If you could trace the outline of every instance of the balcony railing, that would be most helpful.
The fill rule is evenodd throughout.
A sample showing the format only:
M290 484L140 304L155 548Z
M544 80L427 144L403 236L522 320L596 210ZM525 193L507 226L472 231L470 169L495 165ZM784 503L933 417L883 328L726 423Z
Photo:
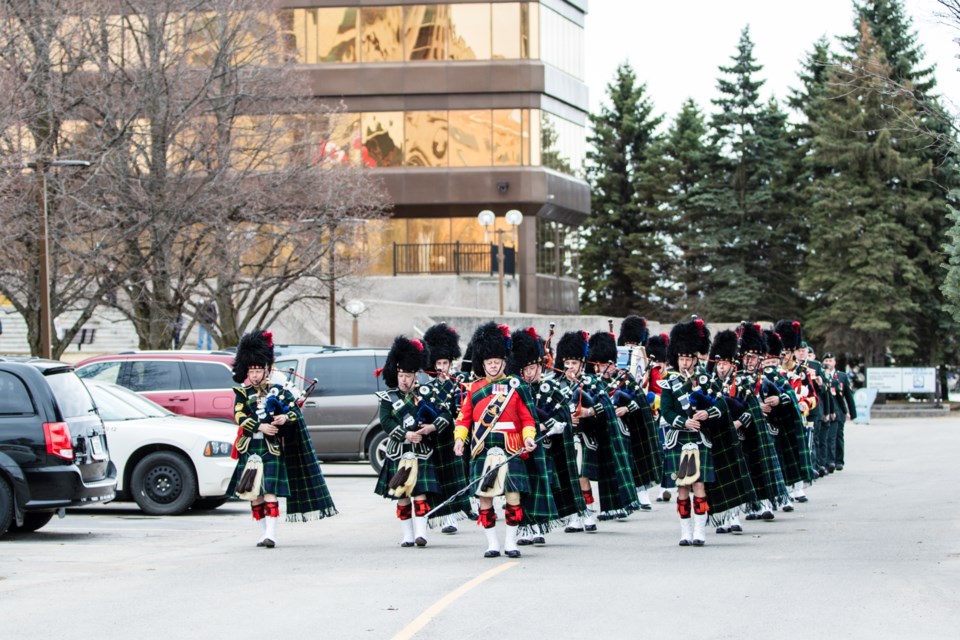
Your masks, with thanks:
M394 275L421 274L496 274L498 270L497 252L499 247L495 244L454 242L450 243L408 244L393 243L393 253ZM511 247L504 247L504 275L515 276L515 249Z

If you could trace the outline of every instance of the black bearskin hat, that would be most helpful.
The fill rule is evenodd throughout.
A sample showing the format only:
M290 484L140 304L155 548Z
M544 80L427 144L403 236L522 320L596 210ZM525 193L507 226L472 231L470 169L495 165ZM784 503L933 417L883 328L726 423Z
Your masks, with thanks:
M233 365L233 380L241 385L246 380L249 368L253 366L272 367L275 360L272 333L259 329L243 334L238 344Z
M555 366L562 369L564 361L569 360L585 360L587 356L587 334L583 331L571 331L564 334L557 343L556 349Z
M650 337L647 344L646 350L649 360L652 362L667 363L667 349L669 341L667 334L658 334Z
M692 315L690 320L702 322L702 329L700 347L699 345L698 353L703 354L709 354L712 342L711 338L711 334L705 322L696 315Z
M472 348L473 368L474 373L481 378L486 376L482 363L487 359L498 358L506 359L510 350L510 334L508 325L499 325L491 321L479 326L474 333L470 343Z
M605 331L598 331L589 338L587 358L589 362L605 364L606 363L616 363L618 358L616 339L612 333Z
M537 335L533 326L523 330L516 330L511 335L511 349L506 368L507 374L519 375L522 368L528 365L540 363L545 354L544 347L544 341Z
M418 340L411 340L402 335L396 337L387 357L383 368L376 373L382 373L386 387L393 388L398 387L398 372L417 372L424 368L425 360L425 350L423 344Z
M423 342L427 350L427 367L433 369L437 360L444 359L451 361L458 359L461 355L459 344L459 336L456 331L449 327L443 322L430 327L423 335Z
M648 341L648 336L647 323L645 319L636 315L632 315L625 318L621 323L619 336L617 340L617 346L624 346L628 344L636 344L646 346Z
M676 324L671 330L667 352L670 366L678 369L678 357L682 355L696 358L697 354L701 352L709 352L709 335L703 322L699 317L688 321Z
M733 330L722 330L715 335L709 353L709 358L711 362L724 361L732 363L736 362L738 347L738 336Z
M767 329L763 331L764 341L766 348L766 355L771 355L779 357L784 352L784 346L780 335L775 331L771 329Z
M763 333L759 324L747 323L741 326L740 349L739 356L752 353L762 356L766 354L766 346Z
M775 324L774 331L780 335L784 349L789 350L794 350L801 347L802 339L802 335L801 326L799 321L780 320Z

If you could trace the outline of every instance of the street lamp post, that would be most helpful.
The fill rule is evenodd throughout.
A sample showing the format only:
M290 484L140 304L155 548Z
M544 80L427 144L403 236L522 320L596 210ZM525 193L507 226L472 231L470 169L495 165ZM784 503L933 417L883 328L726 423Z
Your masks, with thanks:
M39 159L34 162L23 163L19 168L28 168L34 171L38 178L39 235L38 241L39 265L38 271L39 283L40 339L40 350L39 357L47 359L52 358L51 332L52 322L50 304L49 277L48 224L48 214L46 172L47 168L68 166L79 167L89 167L90 163L86 161L74 160L58 160L46 161Z
M358 319L360 315L366 311L366 307L364 303L357 299L351 299L344 305L344 309L352 316L352 347L358 347Z
M506 231L493 228L493 233L497 235L498 249L498 281L499 315L504 316L504 250L503 235ZM478 223L485 229L485 241L488 240L488 227L495 227L496 216L494 212L489 210L483 210L478 215ZM506 222L512 226L514 234L514 248L516 256L516 231L518 226L522 223L523 215L519 210L513 209L504 214Z

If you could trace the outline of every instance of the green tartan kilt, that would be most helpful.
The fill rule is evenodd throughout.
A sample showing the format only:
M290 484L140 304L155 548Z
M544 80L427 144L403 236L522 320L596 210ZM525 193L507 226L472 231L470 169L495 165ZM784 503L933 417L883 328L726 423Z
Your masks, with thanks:
M697 482L715 482L715 475L711 452L702 442L699 433L680 431L676 443L673 448L665 448L664 455L664 467L662 485L669 488L676 487L676 475L678 470L683 445L691 442L697 444L700 452L700 478Z
M250 455L255 454L260 456L263 462L263 479L261 495L270 494L285 497L290 496L290 491L286 465L282 457L270 453L265 439L251 439L247 453L240 455L234 478L233 486L235 487L241 476L245 465Z
M464 462L464 456L456 456L453 451L452 427L443 434L439 434L439 442L431 459L434 465L440 489L441 501L445 500L464 488L467 484L467 468ZM431 517L433 518L462 513L469 513L471 506L469 494L465 493L461 497L434 513Z
M507 472L505 484L505 492L527 493L531 491L531 487L525 462L519 455L507 462ZM504 435L494 431L487 436L484 442L484 448L470 462L471 480L475 481L482 476L487 453L491 447L500 447L509 458L510 454L506 448Z
M425 460L418 460L417 471L417 479L411 495L416 496L426 494L434 500L440 493L440 484L437 478L435 466L433 462L436 452L432 457ZM394 496L390 496L388 483L398 469L400 460L394 460L386 458L380 472L375 488L375 493L385 498L396 500L400 498Z
M576 452L572 434L569 429L562 434L550 437L543 441L548 468L548 476L551 480L551 489L559 517L564 517L582 513L587 509L577 474Z
M657 434L659 430L656 426L648 406L641 405L641 409L623 416L622 419L630 434L629 440L632 464L632 472L636 486L640 488L649 488L655 486L660 480L663 474L662 447ZM640 398L638 402L646 402L645 398Z

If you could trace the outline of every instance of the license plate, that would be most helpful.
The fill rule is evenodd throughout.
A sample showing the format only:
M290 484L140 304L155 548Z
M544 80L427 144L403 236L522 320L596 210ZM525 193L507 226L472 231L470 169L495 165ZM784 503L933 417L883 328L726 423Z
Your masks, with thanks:
M101 436L97 435L89 439L91 446L92 458L96 460L105 460L107 456L104 451L102 440Z

